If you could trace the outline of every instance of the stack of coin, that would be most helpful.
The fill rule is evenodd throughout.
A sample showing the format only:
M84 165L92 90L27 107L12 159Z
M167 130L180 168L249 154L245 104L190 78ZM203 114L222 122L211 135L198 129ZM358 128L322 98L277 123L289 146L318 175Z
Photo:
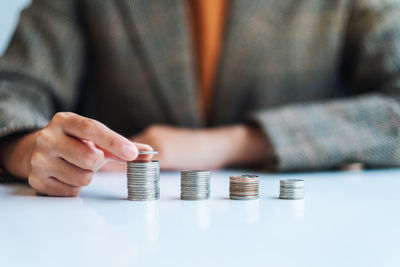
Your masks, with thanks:
M181 200L197 200L208 199L210 196L210 171L187 170L185 171L181 171Z
M304 197L304 180L296 179L288 179L286 180L280 180L280 193L279 198L284 199L303 199Z
M230 198L234 200L247 200L258 199L259 197L259 177L255 175L242 175L240 176L230 176Z
M127 166L128 190L128 200L135 200L140 201L155 200L159 199L160 195L159 183L160 173L160 167L158 161L137 161L133 162L128 162Z

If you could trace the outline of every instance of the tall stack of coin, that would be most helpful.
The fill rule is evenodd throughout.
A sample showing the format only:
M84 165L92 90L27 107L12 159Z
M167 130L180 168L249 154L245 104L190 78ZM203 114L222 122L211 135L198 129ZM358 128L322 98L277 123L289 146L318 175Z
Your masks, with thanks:
M187 170L185 171L181 171L181 200L197 200L208 199L210 196L210 171Z
M256 175L242 175L240 176L230 176L230 198L234 200L247 200L258 199L259 197L259 177Z
M280 193L279 198L284 199L303 199L304 197L304 180L296 179L288 179L286 180L280 180Z
M137 161L133 162L127 162L127 178L128 196L128 200L135 200L140 201L155 200L159 199L160 195L159 181L160 177L160 167L158 161ZM157 154L157 152L150 151L148 152L142 152L139 154Z

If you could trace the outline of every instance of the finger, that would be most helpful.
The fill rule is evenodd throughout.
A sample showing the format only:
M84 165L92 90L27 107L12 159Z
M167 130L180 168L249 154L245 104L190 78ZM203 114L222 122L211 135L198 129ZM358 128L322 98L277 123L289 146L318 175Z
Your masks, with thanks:
M149 145L135 142L133 142L136 147L137 147L139 151L153 151L153 148L150 146ZM116 157L112 154L105 150L103 150L104 154L106 158L111 159L117 161L121 161L120 159ZM153 155L141 155L139 154L136 160L145 160L150 161L153 157ZM102 148L97 146L95 146L100 149Z
M59 157L72 164L80 168L91 171L95 171L102 167L105 163L105 156L103 150L97 148L89 143L84 142L73 137L64 135L61 139L56 142L52 142L52 150L55 156Z
M32 173L29 177L29 183L38 193L50 196L73 197L77 196L80 192L81 188L68 185L61 182L54 178L50 177L44 177L33 174Z
M65 184L76 187L87 186L91 181L93 176L93 172L91 171L80 168L60 158L54 158L47 169L48 176L53 177Z
M126 171L126 163L125 161L121 161L111 156L106 154L108 158L107 162L100 170L100 171L109 172L117 172ZM138 147L139 151L153 151L152 147L148 145L139 143L134 144ZM151 155L139 155L137 159L134 161L151 161L153 157L153 155L149 154Z
M95 120L83 117L79 115L72 113L60 113L59 118L61 115L63 121L62 126L63 131L67 134L74 136L78 138L87 140L93 142L104 149L110 152L118 158L122 160L130 161L136 159L138 155L138 149L134 144L124 137L118 134L111 130L101 123Z
M116 161L108 161L100 170L100 171L105 172L122 172L127 170L126 162Z
M117 161L118 163L116 164L122 164L126 161L123 161L107 151L103 150L105 157L110 160ZM146 144L136 143L134 141L134 146L135 144L139 151L153 151L153 148L150 146ZM151 161L154 155L150 154L139 154L135 161ZM96 146L98 149L102 149L100 147Z
M139 154L136 160L134 161L151 161L154 155L150 154ZM153 151L153 148L150 146L146 144L138 143L135 142L135 145L138 147L139 151Z
M132 142L135 144L133 145L136 145L140 152L141 151L153 151L153 148L149 145L141 143L136 142Z

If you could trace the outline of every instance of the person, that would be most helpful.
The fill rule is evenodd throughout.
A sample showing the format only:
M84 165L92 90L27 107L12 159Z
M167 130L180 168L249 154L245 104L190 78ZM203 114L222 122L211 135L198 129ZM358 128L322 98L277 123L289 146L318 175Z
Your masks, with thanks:
M369 167L399 167L400 106L398 101L400 81L400 0L369 1L361 0L294 0L290 1L198 0L181 1L141 0L94 1L90 0L33 0L32 4L23 11L16 31L0 63L0 161L4 171L24 179L38 192L58 196L76 196L82 186L89 184L96 170L123 170L125 161L138 159L138 150L158 149L161 169L216 169L228 166L258 166L277 171L316 170L338 167L346 163L360 162Z

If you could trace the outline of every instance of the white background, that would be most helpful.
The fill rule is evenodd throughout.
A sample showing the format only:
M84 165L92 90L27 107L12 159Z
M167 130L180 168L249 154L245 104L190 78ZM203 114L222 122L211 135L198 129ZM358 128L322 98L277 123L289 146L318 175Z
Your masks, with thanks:
M20 11L27 5L32 1L28 0L0 0L0 55L2 55L5 50L18 22L19 18Z
M143 202L127 201L126 173L97 173L89 186L84 188L78 198L54 198L37 196L28 186L16 184L0 184L0 267L34 266L45 267L131 267L135 266L236 267L252 266L257 267L400 267L400 169L359 172L335 172L292 174L274 174L260 173L260 200L240 201L229 200L229 177L243 172L211 172L211 199L202 201L180 201L180 178L177 172L161 173L160 185L161 199L157 201ZM305 200L279 200L279 178L299 178L305 180Z

